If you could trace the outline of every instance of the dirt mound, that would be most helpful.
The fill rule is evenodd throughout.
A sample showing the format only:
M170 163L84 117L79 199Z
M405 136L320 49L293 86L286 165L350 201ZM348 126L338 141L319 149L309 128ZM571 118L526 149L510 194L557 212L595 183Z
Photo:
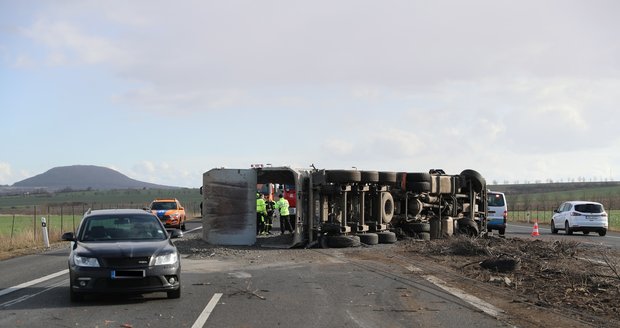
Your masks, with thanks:
M574 241L549 241L513 238L508 239L498 238L477 238L457 237L423 243L411 241L403 241L403 249L407 252L413 252L430 257L435 261L461 271L466 276L510 290L514 293L528 299L537 306L574 311L593 318L608 318L616 323L620 315L620 253L601 245L582 244Z

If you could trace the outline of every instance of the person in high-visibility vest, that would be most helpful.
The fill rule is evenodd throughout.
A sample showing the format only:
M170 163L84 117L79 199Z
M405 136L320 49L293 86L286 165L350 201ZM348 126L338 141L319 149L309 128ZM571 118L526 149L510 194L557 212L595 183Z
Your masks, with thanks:
M275 209L275 203L273 199L272 200L270 196L265 199L267 214L265 218L265 228L264 232L269 235L272 235L271 231L273 222L273 218Z
M261 193L257 193L257 207L256 211L257 215L257 235L259 235L264 229L265 222L264 219L267 214L266 206L265 202L264 197Z
M289 220L289 204L287 200L283 196L283 194L279 194L275 204L275 208L279 211L280 217L280 226L281 234L284 234L285 230L293 234L293 228L291 223Z

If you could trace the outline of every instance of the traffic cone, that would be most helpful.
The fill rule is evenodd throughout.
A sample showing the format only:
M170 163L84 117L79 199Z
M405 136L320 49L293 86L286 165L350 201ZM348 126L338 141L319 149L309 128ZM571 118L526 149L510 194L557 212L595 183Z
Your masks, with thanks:
M538 224L538 220L536 220L533 228L533 232L532 232L531 236L536 237L536 236L540 236Z

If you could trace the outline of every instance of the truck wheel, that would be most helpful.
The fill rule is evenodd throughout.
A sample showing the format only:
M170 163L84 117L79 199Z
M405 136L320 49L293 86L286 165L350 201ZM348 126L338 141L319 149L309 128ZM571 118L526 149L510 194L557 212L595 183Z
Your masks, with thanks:
M477 225L473 220L469 219L461 219L459 220L458 221L458 230L460 234L463 234L472 237L478 236L479 232Z
M363 233L365 234L360 234L356 235L360 238L360 242L367 245L375 245L379 243L379 238L377 234L375 233Z
M337 236L327 236L327 243L330 247L337 248L356 247L361 246L361 242L359 237L357 236L351 236L339 235Z
M391 244L396 242L397 240L396 235L394 232L388 231L382 231L377 233L379 243L386 244Z
M396 185L397 181L397 176L396 172L379 172L379 183L383 185L389 185L393 186Z
M426 172L414 172L412 173L407 173L406 181L407 179L407 184L411 183L420 182L431 182L431 174Z
M377 171L361 171L361 182L364 183L378 183L379 181L379 172Z
M461 171L460 176L463 177L467 182L467 180L471 181L471 187L472 185L474 191L478 193L479 193L483 190L486 183L485 179L483 178L481 174L474 170L468 169Z
M323 236L325 235L321 236L320 236L318 240L319 246L320 248L325 249L329 248L328 242L327 240L327 236Z
M354 170L326 170L325 173L327 182L334 183L353 183L361 181L361 172Z
M416 233L425 232L430 232L430 223L415 222L417 223L411 223L411 230Z
M395 206L394 205L393 196L388 192L384 192L382 193L381 194L381 202L380 207L381 211L380 215L383 222L384 223L390 223L393 217L394 213Z
M420 233L416 233L416 239L424 240L425 241L429 241L431 240L430 233L428 232L418 232Z
M407 191L409 191L419 193L430 192L431 190L431 183L429 182L417 182L409 183L408 181L407 186Z

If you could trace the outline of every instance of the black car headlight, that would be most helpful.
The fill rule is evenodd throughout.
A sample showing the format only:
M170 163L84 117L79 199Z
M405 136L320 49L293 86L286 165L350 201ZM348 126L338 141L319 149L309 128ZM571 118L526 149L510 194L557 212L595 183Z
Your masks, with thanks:
M76 266L85 267L100 267L100 265L97 259L97 258L92 257L88 257L76 255L74 255L73 258L73 262Z
M172 252L174 253L169 253L156 256L155 261L155 265L171 265L176 263L178 259L177 252Z

